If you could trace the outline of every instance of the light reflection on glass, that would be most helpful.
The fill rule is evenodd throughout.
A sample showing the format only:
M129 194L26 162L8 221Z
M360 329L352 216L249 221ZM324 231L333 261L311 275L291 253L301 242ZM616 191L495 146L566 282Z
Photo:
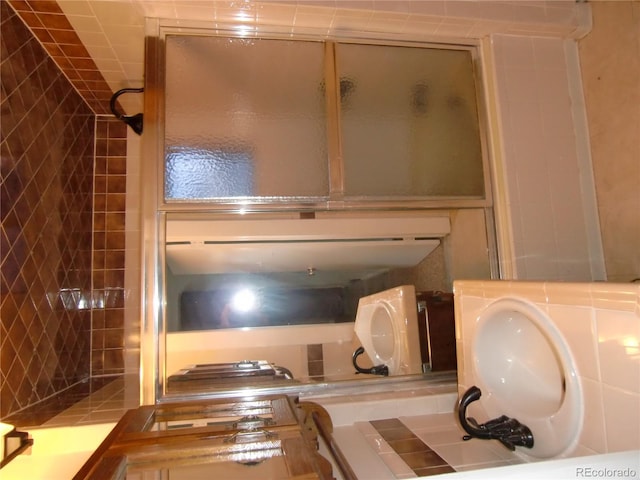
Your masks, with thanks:
M242 289L236 293L233 297L231 302L231 306L235 311L244 313L255 310L258 306L258 299L256 295L252 290L248 289Z
M640 343L637 337L630 336L629 337L625 337L622 341L625 351L628 356L636 356L640 355Z

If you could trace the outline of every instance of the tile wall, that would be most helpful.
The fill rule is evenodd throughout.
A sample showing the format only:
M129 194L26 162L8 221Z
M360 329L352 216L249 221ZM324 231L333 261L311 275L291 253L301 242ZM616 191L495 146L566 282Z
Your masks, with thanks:
M512 296L528 300L547 313L561 333L568 345L575 362L583 391L585 410L583 428L575 455L616 452L640 448L640 286L634 284L484 281L461 281L454 284L456 312L458 351L458 378L463 391L471 385L471 353L464 345L470 345L472 340L465 337L470 325L487 305L499 297Z
M95 114L110 114L109 101L112 95L112 91L71 24L55 0L9 0L9 3L28 26L37 39L92 110Z
M108 101L100 74L54 2L20 2L2 3L2 197L2 242L0 249L2 288L0 295L1 320L0 335L0 418L38 404L89 376L122 373L124 369L124 206L126 183L126 131L124 125L110 117L95 116L107 111ZM92 222L99 228L92 235ZM97 155L94 180L94 150ZM92 254L92 241L98 247Z
M485 2L481 9L478 2L451 0L426 1L318 0L290 0L279 2L268 0L200 0L196 1L170 0L112 0L108 1L78 0L58 0L58 4L79 36L110 86L115 90L126 86L137 87L142 85L144 76L144 17L159 18L179 21L192 20L210 22L213 27L233 28L251 36L261 25L268 25L291 34L308 34L311 29L317 35L365 32L367 36L391 32L416 38L436 37L481 38L498 31L522 35L535 33L545 36L575 37L584 31L588 16L588 7L576 4L574 0L511 1ZM136 96L123 96L120 100L128 113L141 111L142 104Z
M504 204L509 220L500 224L503 234L510 230L510 255L505 259L513 271L504 278L570 281L604 280L605 276L587 136L582 129L585 119L582 99L576 93L580 85L579 72L572 68L577 48L575 42L560 38L496 35L492 39L493 63L496 85L496 104L501 132L497 163L502 166L498 176L506 187L496 193L499 208Z
M124 312L125 306L125 222L127 175L127 125L114 118L98 117L96 123L95 191L93 209L93 309L92 324L91 369L93 376L124 373L124 351L125 339Z
M88 376L90 372L91 273L93 165L95 115L73 88L41 46L6 2L1 2L2 26L2 140L0 144L2 158L1 197L1 247L0 398L0 416L4 417L67 388Z

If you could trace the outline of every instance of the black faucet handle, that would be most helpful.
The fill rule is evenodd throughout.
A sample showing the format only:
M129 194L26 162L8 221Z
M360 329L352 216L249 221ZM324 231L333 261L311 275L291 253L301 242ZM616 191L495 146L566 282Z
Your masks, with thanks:
M522 446L528 448L532 448L534 444L534 440L532 432L526 425L522 424L517 420L503 415L494 419L490 420L483 424L479 424L473 417L466 417L466 411L470 403L479 399L481 395L480 388L473 386L462 395L458 404L458 415L461 426L468 434L463 437L464 441L472 438L489 439L495 439L500 441L504 446L513 451L516 446Z
M371 367L372 368L364 368L360 367L357 363L357 357L365 352L365 349L361 346L354 351L352 358L353 365L356 370L356 373L373 374L377 375L388 376L389 372L388 367L383 364Z

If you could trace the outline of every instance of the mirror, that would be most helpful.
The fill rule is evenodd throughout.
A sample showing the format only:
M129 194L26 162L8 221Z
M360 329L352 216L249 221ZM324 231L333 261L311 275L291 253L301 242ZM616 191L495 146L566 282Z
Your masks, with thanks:
M239 389L247 386L268 388L338 382L370 378L356 373L351 356L360 345L353 329L359 298L402 285L413 285L417 292L451 292L452 274L461 269L474 277L490 275L486 244L481 239L486 237L483 210L353 214L318 213L312 218L301 219L292 213L243 215L171 213L167 215L165 247L166 392L174 395ZM420 343L425 359L429 356L426 318L420 317L423 326ZM384 226L397 236L390 239ZM451 262L453 249L458 262ZM418 310L418 298L413 305Z
M413 215L346 218L337 214L319 213L311 218L300 219L290 215L269 215L213 217L209 216L194 217L171 215L166 228L166 272L167 312L167 332L247 327L340 323L353 321L359 298L395 286L394 282L414 283L406 274L390 278L389 272L395 269L412 269L427 259L450 231L450 223L446 214L428 216ZM434 286L444 288L443 282Z

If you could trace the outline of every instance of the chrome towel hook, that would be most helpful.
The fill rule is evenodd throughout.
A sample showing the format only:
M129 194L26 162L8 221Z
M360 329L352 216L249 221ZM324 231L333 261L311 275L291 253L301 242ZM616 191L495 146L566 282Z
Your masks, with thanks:
M126 115L119 112L116 108L116 103L119 96L125 93L140 93L144 92L144 88L123 88L114 93L110 100L110 108L114 116L131 127L136 134L141 135L143 128L143 114L139 113L134 115Z

